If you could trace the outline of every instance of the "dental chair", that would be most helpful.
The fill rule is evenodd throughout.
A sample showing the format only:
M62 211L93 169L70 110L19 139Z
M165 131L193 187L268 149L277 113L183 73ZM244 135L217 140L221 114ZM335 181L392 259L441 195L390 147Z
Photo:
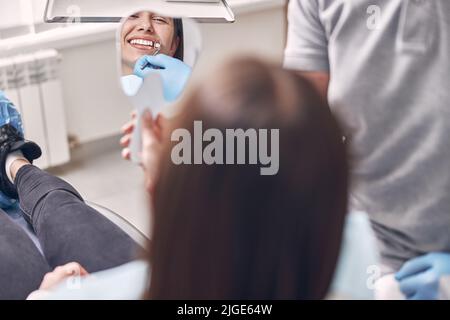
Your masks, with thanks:
M109 209L97 204L87 201L86 202L88 205L100 213L120 228L127 234L137 243L142 247L146 247L148 240L148 238L138 229L134 225L118 214Z

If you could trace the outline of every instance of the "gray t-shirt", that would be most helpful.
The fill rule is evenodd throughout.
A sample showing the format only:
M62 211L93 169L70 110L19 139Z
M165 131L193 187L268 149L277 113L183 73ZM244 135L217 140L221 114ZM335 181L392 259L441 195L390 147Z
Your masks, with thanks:
M350 141L352 160L352 208L368 212L380 245L383 262L396 270L407 260L427 252L438 251L450 252L450 0L291 0L289 6L289 27L287 47L285 53L285 67L296 70L329 72L331 77L328 97L331 108L342 122Z

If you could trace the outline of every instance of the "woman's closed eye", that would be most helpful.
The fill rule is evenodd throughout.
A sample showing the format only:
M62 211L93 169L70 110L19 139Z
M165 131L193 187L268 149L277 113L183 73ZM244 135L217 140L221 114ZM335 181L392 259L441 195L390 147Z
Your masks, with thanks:
M159 16L155 16L151 19L154 21L158 23L165 24L169 23L168 22L167 18L166 18Z

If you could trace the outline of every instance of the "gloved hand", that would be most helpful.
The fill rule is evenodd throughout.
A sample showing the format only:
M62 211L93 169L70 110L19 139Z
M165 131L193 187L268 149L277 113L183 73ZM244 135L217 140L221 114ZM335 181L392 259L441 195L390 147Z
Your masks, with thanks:
M442 276L450 275L450 253L443 253L433 252L407 261L395 275L396 280L399 281L401 292L410 300L434 300L439 298L439 282Z
M155 73L160 75L162 79L164 92L163 91L164 97L169 103L175 101L181 94L192 71L190 67L180 60L163 54L159 54L155 56L149 56L147 55L142 57L135 63L134 74L144 79L150 74Z
M2 91L0 91L0 127L4 125L9 123L13 126L23 135L23 130L21 117L19 113L13 104L6 97ZM17 201L8 197L1 192L0 193L0 208L6 209L15 206Z

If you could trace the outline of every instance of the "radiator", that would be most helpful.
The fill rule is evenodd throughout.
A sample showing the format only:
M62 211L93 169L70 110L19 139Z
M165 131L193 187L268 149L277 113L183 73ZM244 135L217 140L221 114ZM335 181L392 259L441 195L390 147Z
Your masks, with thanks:
M0 60L0 87L14 104L21 114L26 139L34 141L39 144L43 152L42 157L33 164L43 169L64 164L70 160L68 137L61 83L59 76L59 66L61 57L56 50L46 50L34 53L5 58Z

